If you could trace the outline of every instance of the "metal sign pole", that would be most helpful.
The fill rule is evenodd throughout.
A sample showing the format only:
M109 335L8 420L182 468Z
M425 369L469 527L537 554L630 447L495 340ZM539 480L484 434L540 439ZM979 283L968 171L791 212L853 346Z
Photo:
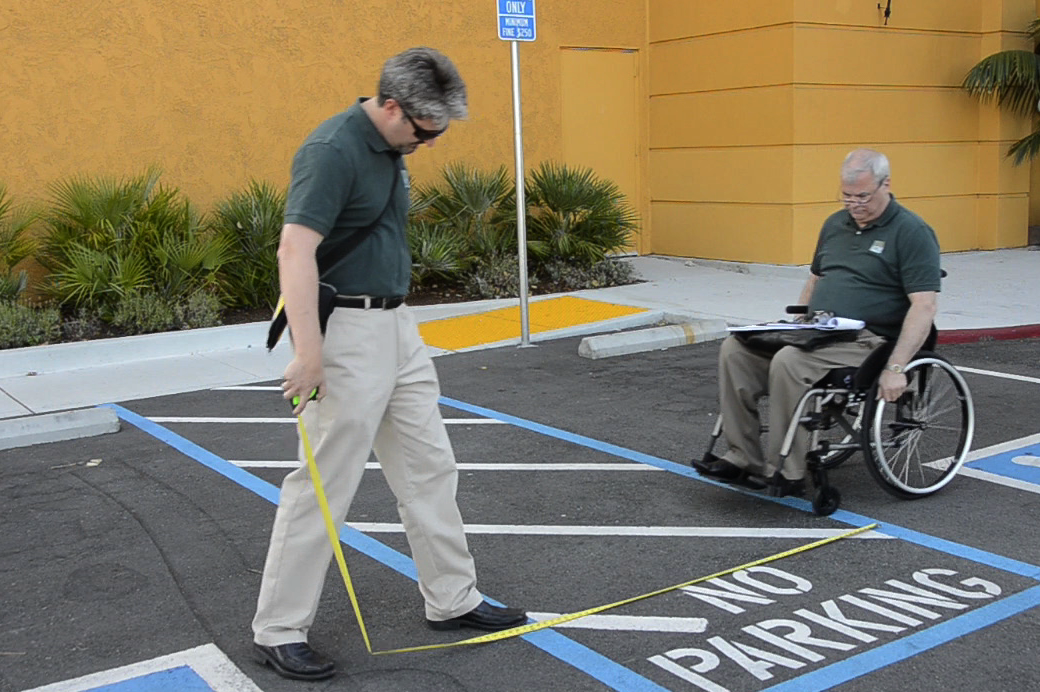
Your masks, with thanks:
M510 41L511 53L515 156L516 164L516 193L520 302L521 324L521 347L531 346L530 339L528 305L528 282L526 236L526 211L521 109L520 84L517 41Z

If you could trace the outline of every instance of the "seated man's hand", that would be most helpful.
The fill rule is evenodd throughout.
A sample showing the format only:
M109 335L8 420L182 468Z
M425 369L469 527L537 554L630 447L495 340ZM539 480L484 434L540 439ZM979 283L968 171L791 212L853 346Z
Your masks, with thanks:
M883 370L880 377L879 382L878 397L889 402L895 402L905 390L907 386L907 379L905 374L893 372L889 370Z

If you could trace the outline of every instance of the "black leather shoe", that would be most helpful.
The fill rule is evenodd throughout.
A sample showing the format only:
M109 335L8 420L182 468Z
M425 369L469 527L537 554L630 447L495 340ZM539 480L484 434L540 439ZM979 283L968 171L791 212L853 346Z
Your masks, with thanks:
M453 630L465 627L488 631L496 631L505 630L525 624L528 620L525 611L519 608L499 607L484 601L474 609L460 616L441 621L427 619L428 626L432 629L440 631Z
M333 676L336 672L334 662L313 649L305 642L295 642L276 646L265 646L254 643L253 648L255 661L263 665L269 665L282 677L298 680L322 680Z
M700 464L693 467L704 477L724 483L737 485L754 490L762 490L766 488L766 483L759 477L753 475L724 459L718 459L708 464Z
M703 458L693 458L690 462L691 467L699 473L703 474L708 471L713 464L720 459L712 453L706 453Z
M777 475L774 479L769 482L769 495L775 497L782 497L789 496L802 497L805 493L806 488L804 479L791 480L785 478L781 475Z

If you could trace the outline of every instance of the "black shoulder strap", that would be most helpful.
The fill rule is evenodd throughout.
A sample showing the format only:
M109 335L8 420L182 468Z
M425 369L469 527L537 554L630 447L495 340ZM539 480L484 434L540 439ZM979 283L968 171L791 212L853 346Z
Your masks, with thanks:
M350 236L332 252L318 258L319 277L322 277L350 254L380 222L393 201L400 173L400 155L392 157L394 166L393 180L388 198L381 211L372 223L358 230ZM280 300L270 324L266 345L269 351L275 347L287 325L287 319L284 308L284 304Z
M379 224L393 201L400 174L400 154L392 157L394 173L388 198L381 211L371 223L353 233L332 252L317 258L319 277L323 277L349 255Z

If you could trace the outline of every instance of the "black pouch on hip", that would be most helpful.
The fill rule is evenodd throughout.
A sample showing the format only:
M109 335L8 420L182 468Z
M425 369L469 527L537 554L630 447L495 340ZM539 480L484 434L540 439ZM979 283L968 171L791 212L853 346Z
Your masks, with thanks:
M336 288L330 284L319 282L318 293L318 316L321 333L325 335L328 320L335 308L335 298L337 294ZM274 348L287 326L287 318L285 312L284 304L280 303L272 319L269 329L266 345L269 351Z

